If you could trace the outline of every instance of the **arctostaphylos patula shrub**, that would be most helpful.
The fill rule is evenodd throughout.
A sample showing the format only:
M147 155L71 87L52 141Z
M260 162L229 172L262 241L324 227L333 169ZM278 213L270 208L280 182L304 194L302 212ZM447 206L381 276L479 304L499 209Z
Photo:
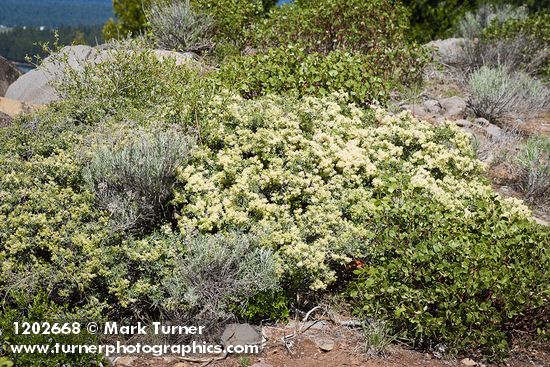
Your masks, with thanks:
M358 62L366 62L369 68L376 70L374 75L379 76L382 71L386 80L399 80L404 83L417 81L427 60L427 53L422 49L408 42L405 36L408 30L408 12L401 4L385 0L365 1L357 0L347 1L327 0L317 1L303 0L273 8L266 20L257 23L251 34L250 44L261 50L279 48L278 53L290 53L295 55L298 51L304 54L314 53L317 60L316 64L322 65L323 61L319 60L319 55L328 55L330 60L324 62L326 66L331 62L338 63L338 52L364 55ZM292 76L304 83L317 81L306 79L298 73ZM309 62L303 66L305 76L309 73L309 69L316 66ZM355 78L359 83L363 80Z
M217 77L222 85L237 92L245 98L250 99L271 94L282 94L296 97L311 96L326 96L341 90L346 90L350 101L365 105L370 102L375 101L383 102L389 98L389 92L398 82L392 82L387 70L380 68L367 56L357 53L342 51L333 51L326 55L315 53L306 53L302 48L290 47L281 47L251 56L240 56L232 59L223 64Z
M316 1L308 0L299 0L273 9L266 20L255 27L253 37L256 45L267 47L276 47L288 45L297 45L303 47L309 52L327 53L334 50L343 49L365 53L382 51L389 46L396 47L402 44L408 23L407 12L404 7L391 1L381 0L368 1L354 0L347 1L327 0Z
M487 202L471 201L468 216L454 217L428 198L413 192L410 196L400 196L402 206L396 206L384 199L382 205L388 208L380 218L379 231L367 257L363 258L362 267L356 271L358 281L350 286L352 297L355 301L356 312L364 317L382 318L390 323L394 332L421 348L432 348L440 343L449 353L468 352L481 355L490 360L499 360L507 355L514 336L524 334L536 336L538 331L547 330L549 325L549 307L550 231L525 220L510 220L507 214Z

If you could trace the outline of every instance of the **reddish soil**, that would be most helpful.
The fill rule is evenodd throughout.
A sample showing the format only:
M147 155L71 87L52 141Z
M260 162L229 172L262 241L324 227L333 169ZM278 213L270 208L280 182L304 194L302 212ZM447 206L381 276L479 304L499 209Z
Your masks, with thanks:
M286 344L290 347L285 347L282 338L296 332L297 330L282 326L280 327L264 327L264 335L268 338L266 347L260 355L238 356L230 356L222 360L210 361L206 357L202 363L192 363L183 359L173 358L138 358L129 366L136 367L248 367L387 367L466 367L470 361L470 366L487 367L497 366L481 362L473 358L463 363L462 358L437 358L432 354L415 351L395 344L388 347L383 356L370 356L364 353L362 337L358 331L343 327L328 326L318 329L310 329L299 334L294 338L286 338L292 342ZM550 344L546 344L514 349L509 359L500 366L519 367L550 367ZM334 341L334 347L329 351L323 351L318 347L325 340Z

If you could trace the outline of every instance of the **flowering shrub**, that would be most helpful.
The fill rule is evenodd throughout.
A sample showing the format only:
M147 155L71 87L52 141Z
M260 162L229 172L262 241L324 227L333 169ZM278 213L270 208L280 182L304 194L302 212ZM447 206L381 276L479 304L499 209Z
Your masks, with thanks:
M474 158L468 137L451 124L434 128L429 123L418 121L407 113L391 116L378 109L363 110L342 102L347 97L340 94L339 99L306 97L303 101L286 100L280 97L268 97L253 101L244 101L237 97L217 98L212 103L203 136L205 144L195 154L188 166L179 170L178 177L182 187L177 190L174 202L180 209L178 220L180 230L185 231L196 228L204 232L215 232L228 228L269 228L269 234L263 241L265 245L276 249L280 260L280 272L287 281L294 281L296 286L307 285L312 289L323 289L337 279L337 264L344 264L367 255L378 234L379 220L387 210L404 205L412 194L431 199L438 208L458 221L483 219L475 206L481 201L510 221L528 216L528 209L521 204L500 198L479 176L483 169L482 163Z
M55 285L60 297L66 297L74 291L79 291L93 278L94 264L83 266L85 259L95 254L98 241L102 236L101 226L104 219L92 206L92 196L80 188L80 166L68 149L80 139L76 128L72 129L61 121L41 121L52 116L47 113L40 113L31 118L15 123L12 127L0 129L0 270L3 275L0 281L0 294L5 281L13 275L15 279L23 279L22 274L32 270L33 276L20 285L29 290L36 284L50 283Z

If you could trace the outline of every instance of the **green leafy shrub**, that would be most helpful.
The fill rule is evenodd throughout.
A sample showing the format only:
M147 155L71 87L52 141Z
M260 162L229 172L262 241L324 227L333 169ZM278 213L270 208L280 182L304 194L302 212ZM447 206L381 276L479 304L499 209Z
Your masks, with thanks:
M443 342L451 353L463 351L481 352L489 359L501 359L506 355L514 332L527 331L534 335L537 328L548 328L548 312L550 253L547 245L550 240L549 228L538 227L524 220L509 221L505 213L486 202L472 202L470 218L460 218L460 224L455 223L456 219L430 200L413 195L402 198L403 206L394 206L388 201L388 208L382 216L379 234L371 246L369 256L364 259L364 266L356 272L358 280L350 292L356 299L357 312L365 316L383 318L390 322L394 331L411 340L419 347L427 347Z
M243 45L248 29L256 22L260 19L265 16L269 9L275 5L274 0L264 0L260 1L250 0L192 0L191 3L199 10L209 15L214 19L215 37L219 43L228 43L237 45L239 47Z
M201 100L206 100L212 91L207 89L208 79L200 77L201 68L191 60L179 66L174 57L161 57L139 40L130 40L115 44L96 61L87 63L77 68L72 67L66 57L59 53L56 57L63 66L64 78L55 84L56 90L63 99L59 108L69 112L71 117L80 123L93 125L112 117L117 121L132 119L141 120L167 120L194 123L197 107Z
M245 319L249 322L256 324L258 324L265 320L266 318L272 321L279 321L288 319L290 315L290 301L292 297L290 297L281 290L276 291L267 291L261 292L250 298L249 298L245 304L239 303L231 305L231 309L233 309L236 315Z
M107 211L111 214L112 226L114 230L138 232L147 232L167 221L171 218L169 203L174 185L176 168L185 163L194 142L176 129L170 129L166 131L157 131L149 132L141 130L133 131L133 135L128 141L109 145L101 145L93 151L91 160L84 172L84 178L89 189L95 196L100 208Z
M171 0L153 3L147 13L147 17L153 37L157 45L164 49L173 50L184 52L188 51L192 52L201 53L210 50L213 46L212 34L213 30L213 19L209 16L195 11L191 6L189 0Z
M550 90L541 82L524 73L520 72L511 73L507 68L501 66L493 69L487 67L483 67L476 71L470 76L469 85L471 95L467 103L477 116L483 117L492 122L502 124L501 118L517 115L524 116L530 114L535 115L540 112L550 108Z
M518 185L521 190L524 194L526 199L533 203L538 204L542 206L550 204L550 138L541 136L542 137L532 137L522 146L517 156L516 163L519 169L518 176L519 180Z
M207 233L235 227L251 230L257 227L269 229L269 234L261 240L264 245L276 250L288 289L324 289L338 278L339 266L366 255L376 238L381 211L388 210L379 204L384 197L395 206L405 205L394 196L400 192L420 191L441 205L440 209L455 213L458 222L471 214L471 206L477 199L491 207L502 207L502 214L511 217L529 215L526 207L495 196L490 188L479 176L483 166L473 156L469 138L451 125L436 128L405 113L392 117L381 111L363 110L344 102L346 95L337 102L329 98L306 97L301 101L272 96L250 101L218 98L211 104L202 135L205 144L197 150L192 161L178 172L178 179L182 186L176 189L179 229L184 232L194 228Z
M349 94L350 100L363 105L374 100L385 101L389 96L389 92L393 84L386 80L384 70L378 70L368 57L363 55L340 51L334 51L325 56L317 53L306 54L303 49L287 47L268 50L267 53L235 58L222 66L218 78L226 87L235 90L246 98L254 98L271 94L286 94L298 97L310 95L317 96L325 96L340 90L346 90Z
M257 55L248 61L253 65L265 63L266 72L259 73L258 78L271 78L270 71L279 67L279 73L289 68L291 76L284 78L287 82L304 84L308 88L313 88L317 84L329 84L329 90L337 90L338 86L356 93L358 84L371 84L363 78L358 77L355 72L381 77L386 81L397 81L407 83L418 80L423 67L427 61L427 54L417 47L408 43L405 38L408 27L407 11L400 5L387 0L365 1L356 0L348 1L325 0L321 1L302 0L272 9L269 17L256 25L251 34L251 43L261 49L276 49L267 51L265 56ZM339 66L351 69L350 76L343 73ZM348 77L347 85L343 85L343 77ZM323 75L328 68L332 75ZM245 59L243 67L250 66ZM320 55L327 55L325 60ZM374 70L369 73L365 69ZM271 79L267 83L274 83Z
M375 53L380 55L390 46L398 47L403 43L404 33L407 29L408 22L405 8L390 1L384 0L365 1L355 0L346 1L328 0L317 1L309 0L298 0L291 3L272 9L269 17L254 29L254 38L257 44L269 47L276 47L290 45L298 45L310 52L328 53L332 51L343 49L365 53Z
M103 31L104 38L107 40L116 39L123 39L130 35L135 35L139 34L145 30L146 21L145 10L152 0L113 0L113 10L117 20L111 19L105 24Z

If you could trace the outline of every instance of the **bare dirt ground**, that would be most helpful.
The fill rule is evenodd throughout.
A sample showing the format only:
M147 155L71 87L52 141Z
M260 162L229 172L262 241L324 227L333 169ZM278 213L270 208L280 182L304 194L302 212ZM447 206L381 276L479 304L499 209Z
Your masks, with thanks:
M267 337L267 343L260 355L235 356L231 355L219 360L213 360L205 356L201 357L202 361L193 362L175 357L151 358L131 358L125 357L116 361L115 366L136 367L248 367L461 367L468 366L489 367L498 366L463 356L454 357L444 356L436 356L432 353L422 352L411 350L404 346L394 344L389 346L384 355L373 356L365 353L362 335L359 330L325 323L320 327L313 327L301 333L296 333L296 328L280 325L263 328L263 335ZM499 366L518 367L550 367L550 344L539 345L528 347L514 348L509 359Z

